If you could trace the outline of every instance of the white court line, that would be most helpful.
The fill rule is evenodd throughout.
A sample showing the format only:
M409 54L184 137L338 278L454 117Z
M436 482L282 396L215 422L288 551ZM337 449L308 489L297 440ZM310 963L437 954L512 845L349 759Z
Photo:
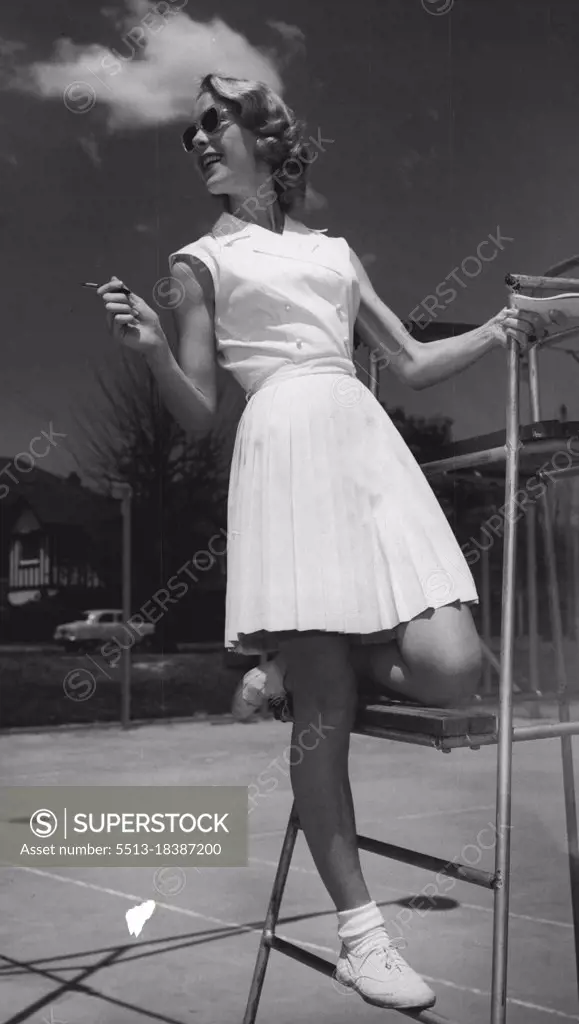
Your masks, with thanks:
M491 811L495 811L495 805L474 807L470 806L451 810L441 810L400 815L396 816L393 820L405 820L454 815L462 814L472 812ZM271 835L284 834L286 829L282 828L265 832L251 834L250 838L260 838ZM375 823L383 823L384 817L377 819L364 819L364 823L369 825Z
M31 873L54 880L75 885L84 888L139 903L143 901L143 896L122 892L78 879L60 875L23 865L13 865L14 869ZM261 929L257 929L234 922L227 921L185 908L155 900L158 907L197 919L201 919L220 926L250 932L257 932L261 933Z
M72 884L95 891L133 901L141 901L142 897L64 876L25 866L17 865L15 869L31 873L54 880ZM175 906L170 904L158 903L164 909L200 919L242 932L256 932L261 934L261 929L241 924L237 922L229 922L198 912ZM507 997L507 1003L555 1016L566 1020L579 1021L579 1016L568 1014L562 1011L521 1000L511 997ZM422 974L426 981L460 991L489 998L490 992L467 986L462 986L446 979L434 978ZM305 942L284 936L278 932L280 937L306 948L310 948L336 956L336 950L326 946ZM271 863L258 861L258 863Z
M510 912L509 918L568 929L573 929L573 923L559 921ZM492 914L493 908L458 901L460 907L471 910ZM298 866L290 865L290 871L295 871L299 873L304 873L319 877L318 873L315 869ZM379 882L379 885L384 889L402 896L407 891L399 887L391 886L386 883ZM275 868L278 866L277 862L251 857L249 862Z
M472 807L472 806L451 810L443 810L415 813L396 816L395 820L406 820L427 818L431 817L455 815L472 812L487 811L491 810L495 812L495 804L490 806ZM385 819L379 819L382 821Z
M0 785L14 785L14 780L19 779L34 779L43 781L34 783L35 785L44 784L44 780L48 777L57 779L68 772L69 768L65 768L55 770L51 772L44 772L13 773L0 775ZM214 750L212 751L189 754L183 760L189 761L196 759L204 759L209 760L213 758L229 756L231 751L225 750Z
M282 828L263 832L250 833L249 838L252 839L256 839L273 836L285 834L286 828Z
M513 918L517 920L569 929L573 929L573 924L569 922L563 922L551 919L546 919L513 912L509 912L509 918ZM459 902L461 906L467 909L479 911L491 914L493 913L493 908Z

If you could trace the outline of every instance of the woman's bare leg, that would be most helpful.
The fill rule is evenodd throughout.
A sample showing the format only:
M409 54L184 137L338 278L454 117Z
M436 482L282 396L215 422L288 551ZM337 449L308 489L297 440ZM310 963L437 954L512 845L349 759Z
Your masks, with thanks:
M368 904L370 898L361 870L356 835L356 828L348 774L349 741L357 702L356 678L348 657L349 645L345 637L326 634L317 634L285 641L280 649L287 667L286 684L293 697L293 721L291 778L299 819L319 873L338 911Z
M357 675L365 676L376 685L381 685L394 694L431 706L456 706L472 697L479 682L482 664L482 655L480 643L470 610L465 604L455 604L429 610L411 621L398 627L395 641L383 644L352 645L350 652L351 663Z
M317 634L284 641L280 651L286 666L286 685L292 694L294 722L290 763L291 779L299 819L318 871L338 911L338 935L342 944L334 976L343 985L358 992L368 1002L384 1008L417 1009L434 1005L435 995L426 983L394 949L385 928L382 915L370 897L360 866L353 802L348 773L349 741L357 704L357 679L349 659L349 640L344 636Z
M469 608L464 605L450 605L429 611L398 628L396 642L352 647L344 636L322 633L304 635L284 641L279 648L286 667L286 687L292 693L293 717L291 780L301 825L319 873L338 910L361 906L370 899L362 874L356 839L356 828L348 774L349 742L357 704L358 673L364 673L393 692L431 706L452 706L472 695L481 675L481 648Z

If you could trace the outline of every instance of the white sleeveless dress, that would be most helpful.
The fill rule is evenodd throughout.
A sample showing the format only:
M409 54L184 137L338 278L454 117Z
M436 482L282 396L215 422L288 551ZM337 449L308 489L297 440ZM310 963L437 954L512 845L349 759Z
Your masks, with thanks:
M329 237L287 217L282 235L226 214L222 215L211 232L168 257L171 269L177 259L193 255L208 267L215 286L215 330L219 363L230 371L246 391L247 404L238 426L229 482L225 646L246 654L276 649L281 636L297 631L324 631L347 634L358 643L393 638L392 630L430 608L457 602L476 603L478 598L471 572L442 510L423 473L392 421L368 388L356 378L353 357L353 332L359 304L359 287L346 239Z

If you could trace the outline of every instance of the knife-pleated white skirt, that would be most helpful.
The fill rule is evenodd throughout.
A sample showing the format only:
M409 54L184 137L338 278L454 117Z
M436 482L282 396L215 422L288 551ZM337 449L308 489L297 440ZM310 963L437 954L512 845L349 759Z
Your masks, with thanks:
M244 654L276 650L280 639L297 632L324 631L349 635L355 643L392 639L392 630L430 608L457 602L477 603L475 582L454 534L422 470L383 407L363 383L343 372L309 372L304 368L291 377L267 380L249 399L238 426L229 484L225 646Z

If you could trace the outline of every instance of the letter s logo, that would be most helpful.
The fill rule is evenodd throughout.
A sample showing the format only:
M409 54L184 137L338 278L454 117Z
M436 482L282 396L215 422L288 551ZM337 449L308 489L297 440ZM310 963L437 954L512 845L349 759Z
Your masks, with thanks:
M59 823L56 816L51 810L45 809L39 809L31 815L29 824L32 831L38 837L46 838L52 836L55 832Z

